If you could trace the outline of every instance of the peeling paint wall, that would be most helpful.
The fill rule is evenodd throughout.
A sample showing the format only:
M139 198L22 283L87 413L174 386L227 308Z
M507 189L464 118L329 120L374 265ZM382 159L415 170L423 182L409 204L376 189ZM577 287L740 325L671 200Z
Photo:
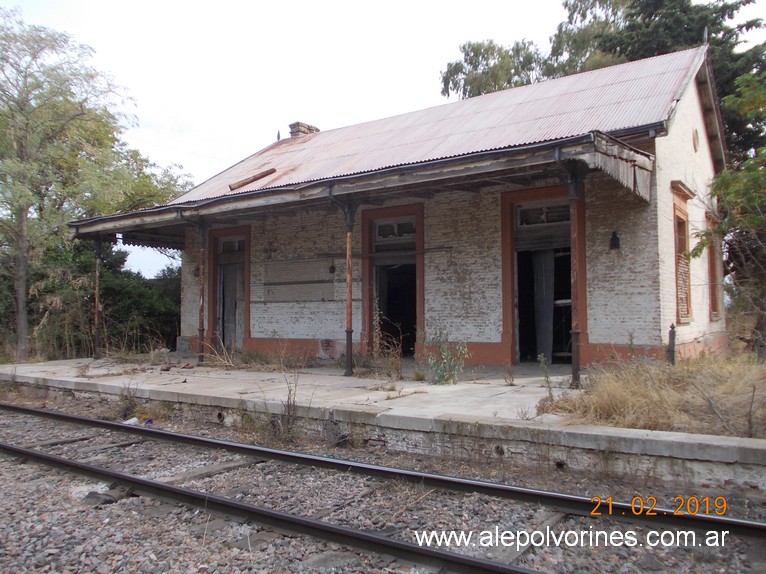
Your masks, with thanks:
M649 204L602 173L592 173L585 185L585 250L588 342L595 345L644 346L658 348L667 343L669 325L676 322L675 248L672 181L681 181L698 195L687 203L691 234L705 227L709 185L714 174L695 85L680 100L669 127L669 134L656 140L657 167ZM482 191L435 191L430 198L402 198L360 208L356 214L354 241L353 327L355 344L362 340L362 210L423 203L423 239L424 315L426 337L442 331L454 340L476 343L502 343L503 327L504 294L502 280L503 260L501 198L508 187ZM313 344L319 356L337 356L345 351L345 221L341 210L308 212L254 219L250 224L250 337L254 340L298 340ZM704 256L691 262L693 320L677 328L677 343L698 341L711 331L723 330L723 319L711 324L710 311L708 257ZM187 233L182 270L182 314L180 347L198 334L198 235L194 228ZM620 249L610 249L610 237L615 230L620 237ZM698 148L695 152L693 131L698 130Z
M194 228L186 231L185 248L182 254L181 277L181 311L180 334L178 345L179 350L184 351L193 350L195 353L197 349L189 349L189 339L198 336L198 312L199 296L198 279L195 274L198 265L199 255L199 234Z
M628 345L631 340L636 345L661 345L661 329L659 303L659 276L657 271L658 243L656 224L656 202L649 204L610 178L596 173L588 177L585 195L586 213L586 256L588 339L590 343ZM615 230L620 238L620 249L610 249L610 237Z
M657 191L659 210L660 282L663 340L667 342L667 331L671 323L677 324L676 303L675 255L672 181L679 180L695 193L695 199L690 199L687 204L690 240L690 248L697 243L693 233L706 229L706 210L710 205L709 189L715 174L704 124L696 84L692 83L680 100L673 114L667 137L657 139ZM723 317L711 325L710 310L708 260L706 252L702 257L691 259L692 320L688 323L676 326L677 343L691 342L711 331L721 331L725 329ZM698 143L696 152L694 148L695 138Z
M345 258L346 240L345 218L341 210L329 213L300 212L290 217L277 217L259 220L252 224L250 289L251 293L250 321L251 337L257 338L334 340L340 354L345 348L346 270ZM355 341L361 329L361 262L357 256L353 266L353 306ZM360 253L360 219L357 213L354 231L353 252ZM329 272L332 265L336 268L334 273ZM297 272L287 272L291 267Z
M295 215L260 219L251 223L250 300L250 338L289 339L311 339L324 342L316 346L318 355L336 357L345 351L346 270L345 261L346 230L343 214L339 212L300 213ZM187 233L181 273L182 291L180 348L187 351L189 340L198 336L198 279L194 272L198 265L199 245L197 230ZM354 329L357 341L361 326L361 263L356 259L353 270ZM354 232L354 252L358 254L360 249L360 227L358 215ZM303 282L300 270L310 270L311 280ZM205 269L207 277L217 270ZM206 329L208 329L206 292ZM329 272L334 264L335 273Z
M500 194L496 192L451 192L438 194L425 205L425 328L427 335L441 330L454 340L478 342L500 342L502 332L502 308Z

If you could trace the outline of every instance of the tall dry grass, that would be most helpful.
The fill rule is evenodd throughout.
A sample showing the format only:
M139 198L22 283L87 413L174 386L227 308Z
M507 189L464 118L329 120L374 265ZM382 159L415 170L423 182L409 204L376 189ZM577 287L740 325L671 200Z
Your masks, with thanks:
M685 362L675 365L630 361L606 363L589 367L587 381L584 393L563 395L548 406L549 410L564 415L565 421L572 424L592 424L653 430L672 431L745 437L766 438L766 366L749 357L740 356L728 358L712 357Z

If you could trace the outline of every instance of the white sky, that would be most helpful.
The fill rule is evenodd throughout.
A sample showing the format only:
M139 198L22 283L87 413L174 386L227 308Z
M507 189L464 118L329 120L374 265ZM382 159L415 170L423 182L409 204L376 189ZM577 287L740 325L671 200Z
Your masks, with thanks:
M375 2L334 0L233 1L200 2L193 0L0 0L0 6L19 8L24 21L69 33L76 41L94 48L93 66L111 76L135 102L130 110L139 124L125 132L126 142L161 167L176 163L198 184L276 140L277 131L289 138L288 124L300 120L326 130L394 115L449 102L441 94L440 73L450 61L460 59L460 43L490 39L507 46L526 37L547 51L549 38L566 15L561 0L420 0ZM151 277L169 262L163 256L130 255L128 267ZM741 15L766 17L760 0Z

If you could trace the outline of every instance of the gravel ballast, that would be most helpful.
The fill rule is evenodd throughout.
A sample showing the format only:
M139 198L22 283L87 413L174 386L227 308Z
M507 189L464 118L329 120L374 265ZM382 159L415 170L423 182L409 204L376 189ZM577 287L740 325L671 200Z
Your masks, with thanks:
M0 571L12 572L429 572L433 570L306 537L275 532L255 524L242 524L195 509L141 497L124 497L109 505L88 494L108 492L109 486L0 455ZM575 517L556 516L550 511L478 495L461 495L326 470L257 460L252 465L188 482L184 486L225 495L246 502L380 533L414 543L414 532L423 529L480 531L491 528L509 531L542 528L550 518L553 531L595 529L633 531L644 538L648 528ZM732 539L722 548L631 548L612 546L566 548L543 545L531 548L518 559L518 564L544 572L759 572L758 543ZM610 494L621 501L652 492L665 507L679 491L671 485L632 485L623 480L578 476L564 472L526 473L514 468L498 468L363 449L336 449L306 442L298 449L368 462L494 480L550 490L565 490L583 496ZM65 457L88 449L93 463L156 479L170 477L211 464L234 463L243 458L229 453L145 442L99 450L93 430L71 427L67 432L84 440L47 447L48 451ZM34 421L0 412L0 440L30 445L66 438L51 421ZM234 440L247 438L238 430L174 418L156 425L171 430ZM764 521L766 510L760 493L726 493L735 517ZM96 401L72 401L58 407L74 414L96 416L110 404ZM505 562L515 555L501 545L486 550L475 546L456 550ZM128 434L100 437L110 443L131 442ZM692 494L687 484L683 494Z

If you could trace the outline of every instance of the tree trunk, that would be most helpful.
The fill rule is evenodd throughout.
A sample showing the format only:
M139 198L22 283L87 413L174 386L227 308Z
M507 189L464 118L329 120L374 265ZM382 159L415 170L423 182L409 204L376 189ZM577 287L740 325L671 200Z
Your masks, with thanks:
M27 360L28 352L28 322L27 303L28 247L27 224L28 211L25 206L17 209L17 231L16 254L14 269L15 277L14 283L16 299L16 326L17 336L16 361L22 362Z

